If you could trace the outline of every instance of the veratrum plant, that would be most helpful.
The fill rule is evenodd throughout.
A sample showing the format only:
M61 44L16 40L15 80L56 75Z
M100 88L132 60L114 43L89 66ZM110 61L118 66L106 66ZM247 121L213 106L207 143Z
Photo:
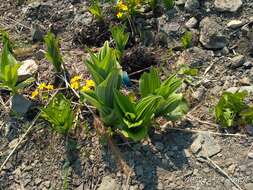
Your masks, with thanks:
M98 54L97 54L90 52L90 59L85 62L85 63L90 74L91 74L94 81L96 85L98 85L104 81L108 76L111 72L111 71L115 69L119 69L121 70L120 64L118 63L116 53L114 49L109 47L109 43L110 42L106 41L101 49Z
M8 89L15 93L18 88L16 85L17 84L18 74L18 69L20 66L20 65L11 53L9 49L10 47L8 38L6 38L4 42L3 49L1 54L0 65L0 87Z
M129 39L130 34L125 32L125 28L127 28L123 25L120 25L116 26L112 26L110 30L114 41L115 41L116 47L116 48L119 52L120 54L120 58L121 56L122 55L126 45Z
M53 33L49 32L46 36L45 38L45 42L47 47L46 56L47 60L52 63L57 73L61 73L63 70L63 61L62 56L60 52L60 45L59 40Z
M133 140L136 141L142 140L143 138L147 137L149 128L152 120L154 117L154 113L158 106L160 100L163 97L155 95L150 95L143 98L137 103L132 102L129 98L130 97L125 96L120 92L117 90L114 91L115 97L115 104L116 114L120 117L118 117L120 122L115 125L119 126L117 127L124 136Z
M103 20L102 8L100 6L98 1L96 0L94 0L89 8L89 12L93 15L94 15L95 18L101 21L102 20Z
M218 103L215 107L215 116L216 120L220 123L222 127L231 127L235 125L237 123L235 122L240 120L240 116L241 114L245 116L247 116L249 112L242 112L248 107L244 102L244 100L247 95L247 94L246 90L245 92L235 92L237 93L224 92L221 98Z
M83 93L84 97L94 106L95 106L99 113L101 119L107 126L114 125L117 120L117 119L113 105L114 105L114 95L113 91L116 89L120 89L121 83L121 77L118 69L115 69L111 71L111 72L104 81L101 82L97 85L96 86L94 91L91 90Z
M176 75L173 75L163 82L162 83L160 79L157 71L155 68L151 68L151 71L148 73L144 73L141 77L139 84L140 88L140 92L142 97L146 97L152 94L155 95L161 96L162 98L159 103L159 105L155 111L155 116L164 116L171 120L176 120L187 112L188 108L187 109L187 104L183 97L184 96L180 93L176 93L182 84L182 80L176 77Z
M65 135L68 133L72 126L73 122L73 112L71 107L71 103L62 93L58 94L51 100L46 108L42 108L41 110L42 110L41 116L46 120L51 123L53 129L57 132L61 134Z

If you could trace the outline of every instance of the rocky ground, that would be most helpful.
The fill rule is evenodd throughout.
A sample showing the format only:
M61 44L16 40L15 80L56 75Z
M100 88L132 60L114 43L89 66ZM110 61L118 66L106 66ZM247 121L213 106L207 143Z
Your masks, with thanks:
M28 189L66 189L83 190L93 189L104 190L119 190L123 189L138 190L171 190L175 189L194 190L229 190L234 189L253 190L253 127L249 126L243 130L234 129L228 130L221 130L214 120L213 109L223 91L235 91L239 89L245 89L251 93L247 100L252 105L253 82L253 0L177 0L174 8L165 14L147 19L141 18L137 19L137 24L143 25L145 37L139 45L127 48L123 66L130 73L153 64L160 65L165 76L183 64L199 70L198 76L189 78L190 82L184 85L182 90L187 98L191 109L185 118L175 126L167 125L152 131L149 138L141 143L127 143L116 140L125 160L132 170L129 175L125 175L117 165L111 150L101 141L87 121L79 124L86 127L78 127L73 135L67 140L51 132L44 122L39 120L6 164L0 174L0 189L7 190ZM0 3L0 30L7 30L10 34L12 40L17 48L16 55L20 61L32 59L36 61L36 65L28 72L37 73L38 82L44 81L49 82L53 80L52 69L45 60L43 48L41 41L46 31L50 29L59 35L64 58L71 75L78 73L87 76L83 62L86 58L84 47L99 48L104 41L110 39L107 26L101 26L96 24L87 10L88 2L84 0L71 0L25 1L7 0ZM0 163L1 165L29 126L30 119L11 117L6 113L6 109L3 105L0 109ZM191 31L193 35L191 47L185 50L179 40L186 31ZM89 114L84 111L81 115L84 119L89 118ZM219 132L236 134L231 136L221 135ZM1 93L2 99L9 105L7 98ZM30 96L31 90L25 90L25 96ZM26 112L26 107L22 106L21 111ZM29 101L22 105L28 105Z

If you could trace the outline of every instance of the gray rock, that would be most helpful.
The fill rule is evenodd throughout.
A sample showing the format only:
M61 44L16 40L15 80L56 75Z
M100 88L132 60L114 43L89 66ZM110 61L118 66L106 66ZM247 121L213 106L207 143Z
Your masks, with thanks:
M82 14L76 14L73 20L73 23L76 25L81 25L86 26L91 24L93 19L93 17L91 13L90 12L86 12Z
M214 4L216 9L219 11L224 12L236 12L242 5L242 1L240 0L215 0Z
M203 136L202 135L198 135L197 137L193 142L190 148L191 150L194 154L198 152L201 148L202 147L202 143L204 142Z
M53 6L51 2L34 2L32 3L31 3L23 10L25 17L29 18L31 20L39 20L43 21L43 20L51 17L51 13L50 15L49 13Z
M185 9L190 12L192 12L199 8L200 5L198 0L187 0L185 3Z
M200 101L203 97L204 95L206 90L205 87L201 86L202 87L199 87L196 91L192 93L192 97L195 99Z
M175 3L175 5L180 6L184 5L185 4L187 0L176 0Z
M103 177L102 181L98 189L99 190L120 190L120 186L115 179L110 176L106 176L104 177Z
M202 146L201 154L205 156L206 157L211 157L217 154L221 151L221 149L220 145L216 143L214 139L210 134L206 133L204 134L202 134L204 139L204 142Z
M238 55L234 57L230 60L232 61L231 67L235 69L235 68L239 68L239 67L243 66L243 65L245 62L246 61L245 56L241 55Z
M240 27L245 23L243 21L239 20L231 20L227 25L228 28L235 29Z
M11 110L16 114L20 116L25 116L25 115L29 110L32 106L33 105L31 101L27 100L24 96L16 94L11 98Z
M235 172L236 166L237 165L233 164L228 167L228 171L231 175L232 174Z
M197 152L198 154L198 156L211 157L217 154L221 151L221 147L216 143L215 143L214 139L210 134L206 133L204 134L199 134L197 138L194 141L191 146L191 151L196 154Z
M253 152L249 152L248 155L249 158L252 159L253 159Z
M246 190L253 190L253 183L249 183L245 185Z
M185 26L190 29L191 28L197 27L196 26L198 22L198 20L194 17L190 18L186 23Z
M34 60L30 59L28 60L24 60L26 61L21 62L21 65L18 70L18 81L20 82L25 80L32 76L34 76L38 71L38 66Z
M158 150L161 151L164 149L164 145L162 143L158 142L156 142L155 145Z
M226 37L221 33L222 29L222 28L213 18L207 17L200 22L200 41L203 46L208 49L220 49L224 48L227 44L228 43Z
M253 86L241 86L239 87L231 87L226 90L228 92L234 93L238 91L238 92L247 91L249 93L253 93Z
M31 33L31 38L33 42L43 42L44 38L45 32L42 28L43 27L41 27L37 24L32 24Z

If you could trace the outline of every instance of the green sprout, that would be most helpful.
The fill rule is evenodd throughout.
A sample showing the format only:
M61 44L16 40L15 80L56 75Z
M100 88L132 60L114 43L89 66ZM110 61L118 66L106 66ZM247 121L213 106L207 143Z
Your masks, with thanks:
M59 40L53 33L49 32L46 36L45 38L45 42L47 47L46 56L47 60L52 63L57 73L62 73L63 69L63 61L62 56L60 52L60 45Z

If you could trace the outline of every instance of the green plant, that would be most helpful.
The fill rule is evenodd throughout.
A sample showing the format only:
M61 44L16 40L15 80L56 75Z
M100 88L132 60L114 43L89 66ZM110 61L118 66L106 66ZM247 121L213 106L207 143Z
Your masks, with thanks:
M198 69L194 68L190 68L188 65L184 64L183 64L181 65L180 66L180 70L179 68L178 74L182 75L195 76L198 74Z
M97 54L90 52L90 59L85 62L86 65L88 70L92 76L93 79L96 85L98 85L104 81L108 76L111 72L112 70L117 69L121 69L120 64L118 63L116 54L115 50L109 47L109 45L108 41L106 41L101 49L98 54Z
M9 47L9 42L8 38L3 38L5 39L2 52L1 54L0 65L0 87L5 88L12 91L14 94L18 90L18 86L16 86L18 77L18 69L20 66L20 65L11 53Z
M146 3L148 3L150 7L151 7L153 11L156 10L159 6L163 6L164 7L168 10L168 9L172 9L174 6L174 0L146 0Z
M121 78L119 72L119 70L115 69L114 70L110 72L110 73L105 80L96 85L95 90L90 90L82 93L85 98L94 106L95 106L99 113L101 120L108 126L113 125L117 120L114 109L113 110L114 95L113 91L116 89L120 89L121 83Z
M163 4L166 9L172 9L174 6L174 0L162 0Z
M148 136L148 129L154 116L155 116L154 113L158 106L159 102L162 97L160 96L154 95L150 95L146 97L141 99L138 103L132 102L128 96L124 96L122 93L117 90L114 91L115 97L115 104L116 114L118 114L119 122L118 124L117 122L117 127L124 136L131 139L135 141L138 141Z
M173 75L163 82L162 83L160 79L157 71L155 68L151 68L151 69L150 73L145 73L142 75L139 83L141 96L145 97L152 94L161 96L162 98L157 109L156 108L155 115L158 116L164 116L172 120L178 119L181 116L187 112L187 105L185 100L184 99L182 94L178 93L177 92L180 87L182 84L182 79L177 78L176 75Z
M241 117L240 121L240 124L243 125L253 125L253 107L249 107L247 108L240 113L240 119Z
M190 47L192 40L192 33L188 31L182 36L181 40L182 46L186 49Z
M58 94L54 97L52 99L49 103L47 107L41 109L41 116L46 120L51 123L53 129L59 133L65 135L68 133L72 126L73 122L73 112L71 107L71 103L62 93Z
M93 16L94 14L94 17L100 21L103 20L103 16L102 9L100 6L98 1L96 0L94 0L91 4L90 8L89 6L89 11Z
M237 93L224 92L218 103L215 107L215 116L216 120L220 123L222 127L231 127L237 124L238 124L239 120L240 120L241 116L246 117L247 117L248 113L253 113L249 110L251 112L245 112L245 109L246 111L248 107L244 102L244 100L247 95L247 92L235 92Z
M120 54L120 58L122 55L124 50L127 43L129 39L130 34L125 32L125 28L127 28L123 25L118 25L120 26L112 26L110 30L114 41L115 41L116 47L116 48L119 52Z
M63 61L62 56L60 52L60 45L59 40L53 33L49 32L46 36L45 38L45 42L47 47L46 56L47 60L52 63L57 73L61 73L63 70Z

